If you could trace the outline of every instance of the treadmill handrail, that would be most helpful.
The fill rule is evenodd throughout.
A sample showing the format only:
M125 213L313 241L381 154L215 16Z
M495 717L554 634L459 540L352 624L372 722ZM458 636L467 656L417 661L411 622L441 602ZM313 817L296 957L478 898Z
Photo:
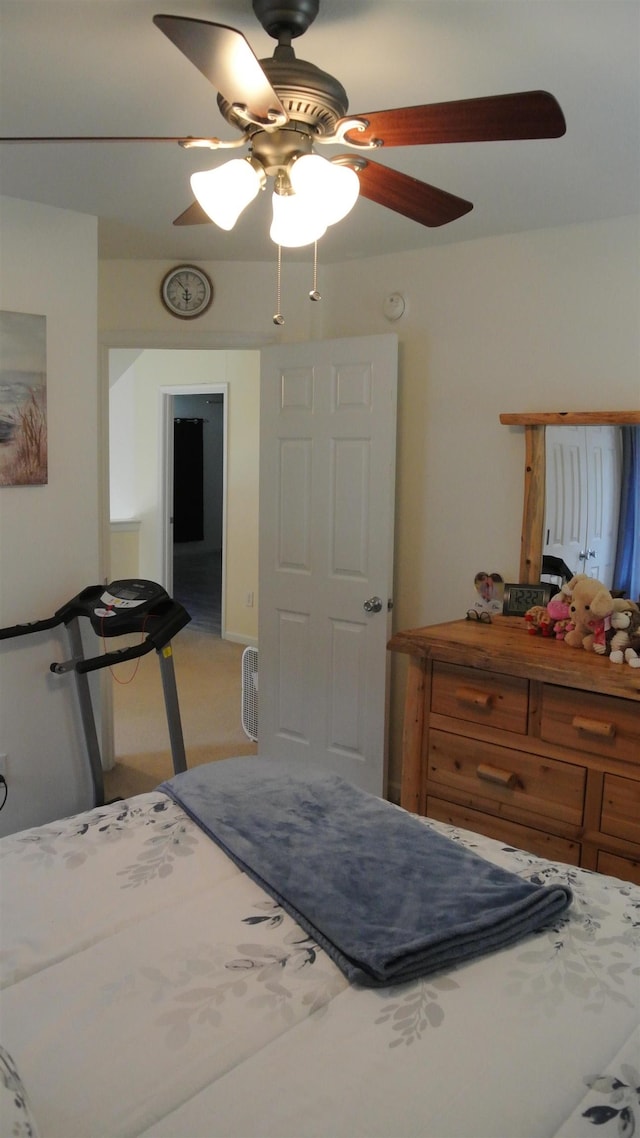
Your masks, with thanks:
M75 671L82 674L97 670L125 661L137 658L147 654L157 648L148 636L143 642L120 650L116 650L83 660L78 660L75 664Z
M21 624L0 629L0 640L12 638L50 629L64 622L64 613L58 612L54 616L37 621Z

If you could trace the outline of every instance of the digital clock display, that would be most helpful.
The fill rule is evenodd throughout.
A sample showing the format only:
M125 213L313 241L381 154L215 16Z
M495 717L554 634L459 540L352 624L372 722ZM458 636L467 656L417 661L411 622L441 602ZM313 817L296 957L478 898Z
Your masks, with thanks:
M546 606L550 598L550 584L504 583L503 615L512 616L522 616L531 608L537 605Z

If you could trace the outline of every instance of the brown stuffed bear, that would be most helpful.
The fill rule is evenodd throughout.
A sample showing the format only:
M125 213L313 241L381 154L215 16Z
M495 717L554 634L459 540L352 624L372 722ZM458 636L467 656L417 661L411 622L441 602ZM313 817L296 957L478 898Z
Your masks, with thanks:
M565 637L565 643L571 647L580 647L602 653L606 652L606 634L608 627L608 620L615 607L614 600L609 590L599 580L577 573L568 584L567 588L571 595L570 610L570 618L575 626Z
M612 629L615 630L610 643L610 660L614 663L620 663L627 662L630 666L635 668L640 667L640 608L632 601L624 601L625 607L612 613L611 620ZM621 603L616 601L616 606Z

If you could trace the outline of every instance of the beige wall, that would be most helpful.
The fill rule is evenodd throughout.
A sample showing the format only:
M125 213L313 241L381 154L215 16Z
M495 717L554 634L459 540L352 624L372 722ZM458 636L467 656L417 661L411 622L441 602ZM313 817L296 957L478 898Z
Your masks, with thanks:
M112 522L110 528L110 550L109 571L107 575L110 581L129 579L141 576L139 552L139 523L131 521L129 522Z
M400 347L394 628L411 627L461 615L473 597L473 576L478 569L501 571L506 578L518 577L525 444L521 430L501 426L497 416L504 411L640 407L640 219L636 217L481 240L323 268L320 305L308 304L308 268L290 265L283 307L287 316L281 339L295 340L396 331ZM156 262L136 263L133 280L130 261L101 264L100 320L104 335L137 327L160 342L250 346L278 340L271 321L273 278L272 265L208 265L216 283L215 307L195 326L177 328L155 299L158 281L167 266ZM392 698L391 775L397 783L405 660L395 660ZM383 317L383 299L391 291L402 291L407 303L405 315L392 325Z
M0 627L47 618L85 587L99 581L98 425L96 340L97 334L97 226L95 218L2 197L0 201L0 307L7 310L46 315L48 435L49 472L47 486L0 487ZM0 752L7 754L8 800L0 815L0 834L63 816L93 804L77 711L73 675L53 676L48 665L69 657L69 647L62 627L53 631L0 642Z

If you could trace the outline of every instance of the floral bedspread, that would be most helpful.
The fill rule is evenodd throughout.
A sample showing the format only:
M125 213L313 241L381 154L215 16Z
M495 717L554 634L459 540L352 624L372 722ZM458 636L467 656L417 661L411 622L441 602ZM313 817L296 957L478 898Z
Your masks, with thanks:
M535 857L478 835L424 821L491 860L533 881L570 883L575 899L566 916L516 945L445 973L392 989L372 990L350 985L323 951L163 794L155 792L0 840L0 1034L14 1079L19 1075L41 1138L288 1138L519 1138L625 1135L640 1133L638 1026L640 1022L640 889L630 884Z

